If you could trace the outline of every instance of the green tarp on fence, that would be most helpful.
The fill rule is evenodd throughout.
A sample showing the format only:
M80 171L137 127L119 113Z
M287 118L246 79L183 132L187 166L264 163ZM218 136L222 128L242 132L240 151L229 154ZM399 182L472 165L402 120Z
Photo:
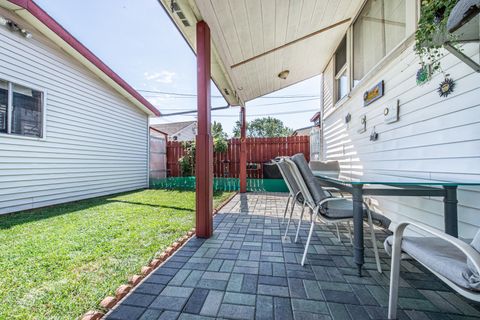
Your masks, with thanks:
M191 190L195 190L195 177L169 177L167 178L150 180L150 188L159 189L170 189ZM283 179L247 179L247 191L252 192L288 192L288 190ZM239 178L214 178L214 182L213 187L214 191L239 191Z

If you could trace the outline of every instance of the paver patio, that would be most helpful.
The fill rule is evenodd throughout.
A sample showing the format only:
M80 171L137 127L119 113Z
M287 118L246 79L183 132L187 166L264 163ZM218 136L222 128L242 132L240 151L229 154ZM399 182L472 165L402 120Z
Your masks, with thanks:
M302 229L299 242L293 243L295 229L291 227L287 239L282 238L286 223L282 223L282 217L287 198L286 194L271 193L236 195L214 218L215 235L208 240L193 238L163 265L156 270L114 309L106 318L111 320L160 319L210 319L214 318L243 319L385 319L387 312L389 277L389 257L381 248L383 275L376 271L371 242L366 231L366 262L363 277L358 277L356 267L353 261L352 247L344 229L341 243L336 239L335 227L318 224L311 242L311 248L306 265L302 267L299 263L307 236L307 222ZM399 306L399 319L480 319L480 305L468 301L456 294L420 265L412 261L402 261L402 267ZM378 228L377 237L380 247L388 232Z

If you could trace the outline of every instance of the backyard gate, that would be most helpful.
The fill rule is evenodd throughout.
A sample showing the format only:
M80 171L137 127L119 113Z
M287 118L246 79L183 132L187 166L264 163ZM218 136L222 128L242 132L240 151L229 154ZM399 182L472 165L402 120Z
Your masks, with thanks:
M166 178L167 174L167 167L166 163L167 157L167 135L162 132L152 128L150 128L150 151L149 158L150 156L149 165L149 174L150 180L158 179L162 178Z

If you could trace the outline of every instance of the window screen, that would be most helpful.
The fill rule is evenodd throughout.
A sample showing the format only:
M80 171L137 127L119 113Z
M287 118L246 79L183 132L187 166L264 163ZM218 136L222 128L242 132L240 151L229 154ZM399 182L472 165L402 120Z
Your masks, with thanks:
M347 54L346 41L346 37L344 37L339 46L336 52L335 57L335 74L338 74L343 67L346 63L347 59L346 60Z
M335 54L335 71L336 91L336 95L335 100L338 101L340 100L348 94L349 88L348 77L348 73L346 68L347 58L347 46L346 37L344 37L341 42Z
M353 54L354 58L353 65L354 86L359 81L384 57L404 39L406 34L406 9L405 0L369 0L361 12L353 27Z
M21 135L37 137L42 137L42 115L43 107L42 109L43 96L42 92L27 88L19 85L13 84L12 115L12 126L11 133Z

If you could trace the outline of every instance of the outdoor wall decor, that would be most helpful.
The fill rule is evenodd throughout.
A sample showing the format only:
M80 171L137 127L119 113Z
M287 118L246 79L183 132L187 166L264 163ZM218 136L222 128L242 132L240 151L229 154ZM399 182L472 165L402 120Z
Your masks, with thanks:
M425 84L426 82L430 81L431 77L431 65L429 64L425 64L417 71L416 76L416 84L420 86L421 85Z
M368 106L368 105L382 97L384 94L384 81L382 80L369 90L365 92L363 98L364 102L364 106Z
M398 121L399 119L399 100L397 99L395 103L393 101L392 104L394 104L386 107L385 106L384 113L384 123L387 124L393 123Z
M345 123L347 123L348 124L351 120L351 115L352 114L348 113L347 114L345 117Z
M374 141L378 140L378 136L380 135L376 132L375 127L376 126L374 126L369 138L371 140L369 141Z
M454 80L451 78L446 77L440 84L438 90L440 97L446 97L451 94L454 90L456 84Z
M367 123L366 115L362 115L360 118L360 122L361 126L358 130L357 132L359 133L363 133L366 132L366 121Z

